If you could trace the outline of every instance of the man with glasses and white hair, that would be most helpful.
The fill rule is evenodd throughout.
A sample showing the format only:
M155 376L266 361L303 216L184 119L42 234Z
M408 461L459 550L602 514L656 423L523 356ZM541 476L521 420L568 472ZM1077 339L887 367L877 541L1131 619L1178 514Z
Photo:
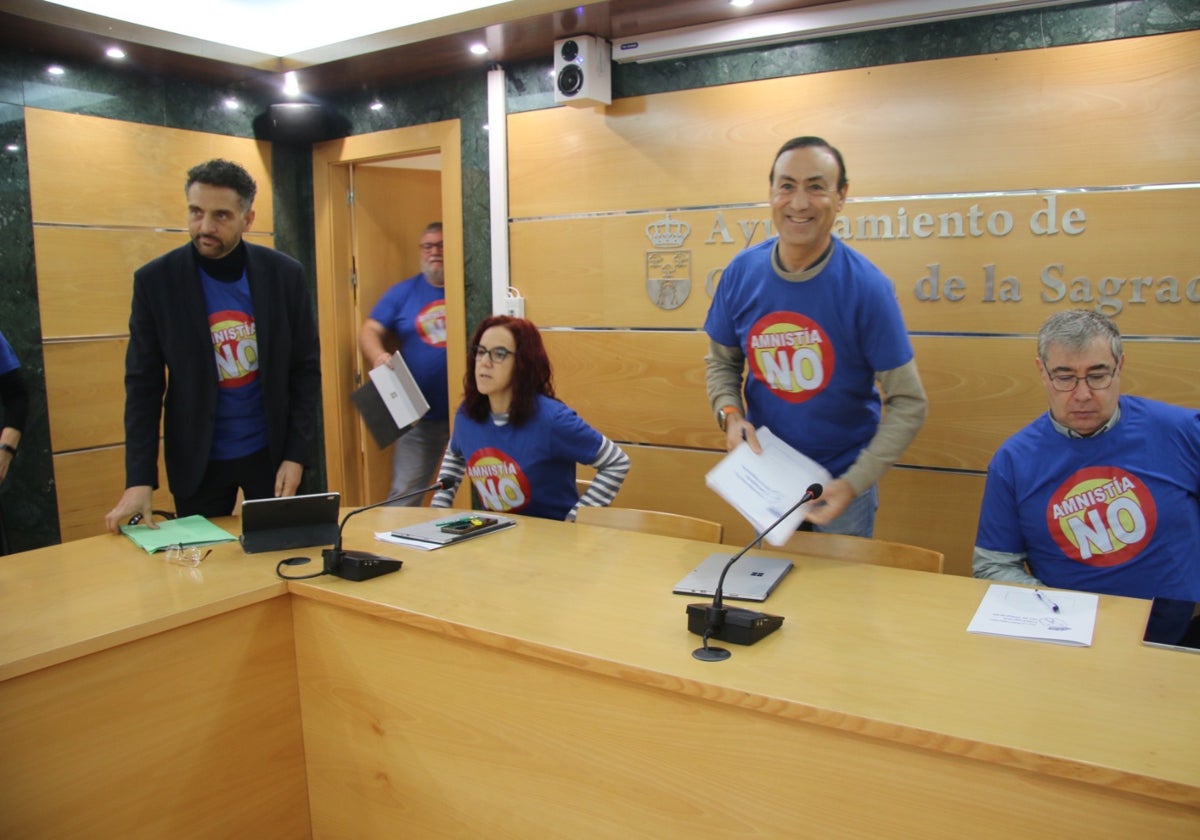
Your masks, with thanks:
M974 576L1002 581L1144 598L1161 597L1200 601L1200 411L1119 393L1124 360L1120 333L1112 320L1094 311L1072 310L1053 314L1039 330L1037 366L1049 401L1049 411L1007 440L994 455L988 470L973 559Z
M383 343L389 337L398 344L398 348L430 408L426 415L410 430L395 442L393 456L393 477L389 496L397 496L431 484L449 438L443 228L442 222L432 222L426 226L418 242L421 272L395 284L381 297L360 329L360 347L365 359L374 367L388 364L392 356ZM416 497L394 504L408 506L421 506L424 499Z

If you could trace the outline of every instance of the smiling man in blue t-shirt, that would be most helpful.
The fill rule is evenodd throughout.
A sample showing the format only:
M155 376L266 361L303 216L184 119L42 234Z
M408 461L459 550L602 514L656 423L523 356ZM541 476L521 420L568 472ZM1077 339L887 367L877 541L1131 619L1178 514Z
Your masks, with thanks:
M738 254L723 272L704 325L711 344L706 359L708 397L731 450L745 439L755 453L762 453L754 428L762 426L827 469L834 477L807 516L818 531L873 537L878 480L906 449L925 420L926 399L893 285L877 267L831 234L849 187L841 154L818 136L791 139L778 151L770 173L770 202L775 236Z

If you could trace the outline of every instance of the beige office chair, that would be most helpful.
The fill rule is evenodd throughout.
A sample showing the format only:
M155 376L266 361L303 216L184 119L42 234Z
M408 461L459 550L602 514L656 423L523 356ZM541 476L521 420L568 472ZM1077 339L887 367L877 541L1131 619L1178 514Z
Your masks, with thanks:
M576 523L596 525L610 528L713 542L720 542L723 536L723 527L722 523L690 516L651 510L613 507L581 507L577 513Z
M828 557L847 561L858 562L939 573L943 572L944 554L935 550L913 545L859 537L798 530L783 547L771 549L811 556Z

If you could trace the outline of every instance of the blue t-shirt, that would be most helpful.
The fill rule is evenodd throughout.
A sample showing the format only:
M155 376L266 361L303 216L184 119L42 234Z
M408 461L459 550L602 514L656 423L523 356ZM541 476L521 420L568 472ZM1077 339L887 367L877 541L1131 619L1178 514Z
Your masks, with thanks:
M787 281L775 271L771 260L777 237L738 253L723 272L705 323L705 331L714 342L744 350L748 371L744 387L748 420L756 426L765 426L789 444L825 466L835 477L845 472L874 436L881 416L880 397L875 385L875 373L897 368L913 360L913 352L892 282L863 256L836 240L828 263L820 273L806 281Z
M976 541L980 549L1025 554L1033 575L1048 586L1143 598L1158 596L1200 601L1200 412L1138 397L1121 396L1119 421L1108 431L1089 438L1069 438L1055 430L1047 413L1005 441L989 464Z
M396 335L399 341L399 350L430 407L424 419L446 421L449 415L449 399L447 377L445 302L444 289L430 284L422 273L393 285L381 298L372 310L369 317L379 322Z
M209 324L216 361L219 387L210 460L228 460L247 456L268 447L267 425L259 372L258 343L252 301L245 272L238 281L223 283L201 270L200 275L208 313Z
M6 374L21 367L20 363L11 346L3 334L0 332L0 374Z
M558 400L539 396L535 413L520 428L510 425L497 426L489 419L482 422L473 421L459 408L450 442L451 451L463 458L466 465L465 475L478 494L485 510L523 514L563 521L579 499L576 483L576 464L593 464L603 443L603 436L587 424L571 409Z

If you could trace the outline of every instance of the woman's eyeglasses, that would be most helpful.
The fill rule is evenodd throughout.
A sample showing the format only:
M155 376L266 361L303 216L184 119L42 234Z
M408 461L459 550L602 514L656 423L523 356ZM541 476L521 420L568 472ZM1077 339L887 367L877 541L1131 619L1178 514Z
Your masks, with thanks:
M504 362L509 358L516 355L515 351L510 350L504 347L498 347L489 349L481 345L475 345L472 349L476 361L481 361L486 356L495 364L500 364Z

